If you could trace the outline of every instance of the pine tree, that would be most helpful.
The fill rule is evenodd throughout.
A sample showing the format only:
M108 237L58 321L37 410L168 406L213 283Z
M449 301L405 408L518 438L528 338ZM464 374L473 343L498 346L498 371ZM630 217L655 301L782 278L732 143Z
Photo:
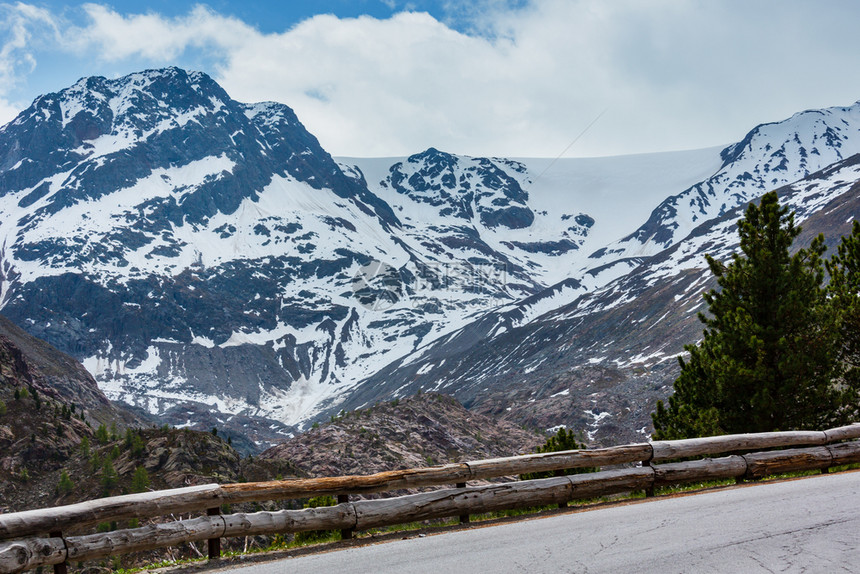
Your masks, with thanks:
M57 488L57 493L60 495L64 495L69 493L73 490L74 484L70 478L66 470L62 470L61 474Z
M143 466L138 466L136 469L132 479L131 488L131 493L138 493L146 491L150 484L149 476L146 470Z
M844 415L845 419L854 422L860 420L860 222L854 220L852 228L852 233L842 239L835 255L825 264L831 280L828 286L829 301L838 336L838 364L837 379L840 390L843 394Z
M95 437L100 444L106 444L109 439L107 427L103 424L100 424L95 434Z
M736 253L727 265L706 256L711 271L717 278L719 289L704 294L710 313L698 315L705 326L702 343L684 346L690 355L688 360L680 359L681 372L667 406L660 402L652 416L657 440L730 433L822 428L838 419L840 397L831 382L835 357L834 333L829 327L825 294L822 255L825 249L823 236L816 237L810 246L791 255L789 248L802 229L794 224L794 214L779 205L777 194L773 191L763 196L759 205L750 204L738 226L741 253Z
M109 496L112 489L115 488L119 481L119 477L114 467L110 458L106 458L103 463L102 470L101 484L102 484L104 496Z

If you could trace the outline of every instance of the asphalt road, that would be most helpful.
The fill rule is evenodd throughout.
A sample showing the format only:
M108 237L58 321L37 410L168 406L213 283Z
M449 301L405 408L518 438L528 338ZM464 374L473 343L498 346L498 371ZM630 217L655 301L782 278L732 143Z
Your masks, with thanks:
M688 496L660 499L487 527L413 538L230 569L230 574L413 573L442 574L461 572L486 573L661 573L860 572L860 472L850 472L783 482L758 484Z

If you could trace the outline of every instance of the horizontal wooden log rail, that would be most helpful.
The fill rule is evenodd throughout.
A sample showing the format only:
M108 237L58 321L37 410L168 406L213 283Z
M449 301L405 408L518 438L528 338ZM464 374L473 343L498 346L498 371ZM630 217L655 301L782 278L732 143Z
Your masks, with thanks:
M215 484L108 498L59 507L0 515L0 547L0 574L11 573L48 565L87 560L205 540L214 541L229 537L321 530L355 531L416 521L474 514L515 508L559 504L635 490L648 491L661 486L719 479L756 479L778 473L822 469L860 462L859 424L818 432L789 432L736 435L627 445L600 449L546 453L364 475L221 485ZM384 499L347 501L328 507L221 515L214 511L225 503L304 498L329 494L356 494L464 483L468 481L575 468L638 464L642 466L541 479L445 489ZM67 535L77 529L103 522L208 511L207 516L97 534ZM738 452L725 457L671 462L665 461ZM785 450L760 450L787 447L802 447Z
M136 518L144 518L189 512L220 506L222 497L221 486L216 484L198 486L98 499L60 507L40 509L0 515L0 539L57 531L66 531L73 528L91 526L101 522L106 522Z

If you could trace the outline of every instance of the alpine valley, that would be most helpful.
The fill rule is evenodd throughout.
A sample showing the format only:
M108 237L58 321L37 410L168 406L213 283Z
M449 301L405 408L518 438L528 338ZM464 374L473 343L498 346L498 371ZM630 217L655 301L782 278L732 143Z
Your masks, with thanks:
M700 338L701 293L712 285L703 254L726 258L737 247L735 225L747 203L777 187L805 228L804 242L820 231L835 245L860 207L860 105L803 112L781 122L756 126L740 142L722 148L621 157L553 160L465 157L431 148L406 158L332 158L285 104L236 102L206 74L167 67L115 79L85 78L61 92L43 95L0 131L0 306L15 324L81 361L110 399L130 404L173 426L219 427L249 436L259 450L338 413L431 390L453 396L474 412L537 429L569 426L595 444L640 440L651 431L649 413L670 392L682 346Z

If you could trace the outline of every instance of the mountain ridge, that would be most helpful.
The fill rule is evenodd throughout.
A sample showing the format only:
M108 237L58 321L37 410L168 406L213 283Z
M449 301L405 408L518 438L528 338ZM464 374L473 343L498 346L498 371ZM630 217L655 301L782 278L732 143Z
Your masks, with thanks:
M672 252L698 257L703 247L696 227L712 223L774 185L788 185L860 151L860 105L804 112L782 122L757 126L740 142L720 149L592 160L523 160L459 156L432 148L392 162L332 158L286 105L236 103L207 75L167 67L110 80L86 77L68 89L41 97L0 132L0 308L17 323L82 361L111 399L124 401L176 425L196 419L238 431L249 426L259 449L290 436L346 406L396 398L419 383L451 393L472 408L501 371L514 395L538 393L533 378L545 365L566 362L590 380L629 381L627 367L668 348L643 342L620 349L615 367L554 339L579 337L573 327L591 318L635 309L635 297L664 309L669 291L683 298L704 281L693 266L659 266ZM473 362L452 378L448 358L496 341L500 349L533 323L550 337L541 343L559 360ZM534 426L580 425L599 440L595 419L612 410L618 420L625 399L611 399L616 406L571 420L557 407L532 418L523 397L521 407L501 399L489 410L510 409ZM664 362L643 367L651 396L664 395L672 369ZM635 416L617 428L627 434L645 411L632 386L625 392ZM823 208L810 197L801 202L813 211ZM565 328L546 328L552 313ZM678 327L673 336L688 336L689 327ZM600 250L593 242L613 238ZM483 364L485 373L467 375Z

